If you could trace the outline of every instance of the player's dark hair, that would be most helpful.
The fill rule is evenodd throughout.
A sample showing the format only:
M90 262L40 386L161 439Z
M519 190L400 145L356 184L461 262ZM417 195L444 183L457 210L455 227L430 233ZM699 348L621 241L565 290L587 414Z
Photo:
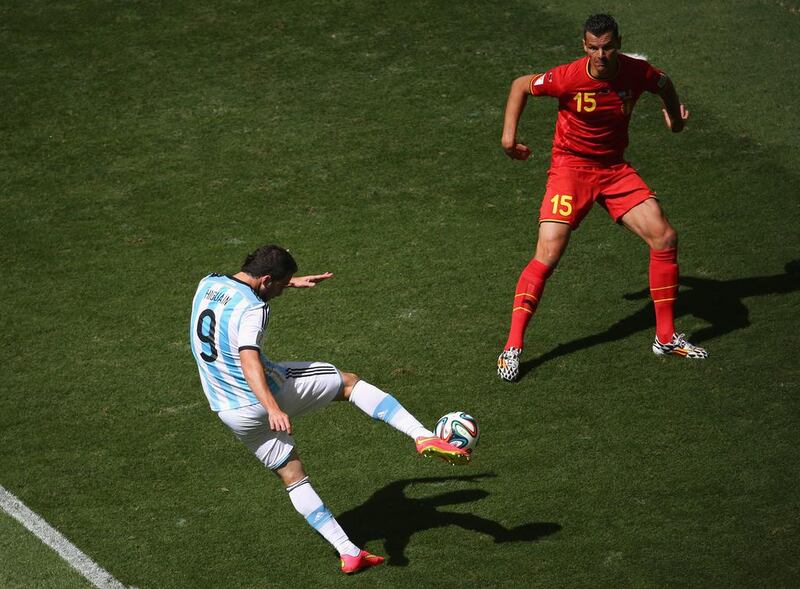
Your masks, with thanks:
M613 32L614 38L619 39L619 29L616 21L611 15L600 13L588 17L584 24L584 37L588 31L597 37L598 37L610 31Z
M297 265L291 254L285 249L277 245L272 244L262 246L253 252L247 255L242 265L241 270L254 277L258 277L269 275L275 279L280 280L294 274L297 270Z

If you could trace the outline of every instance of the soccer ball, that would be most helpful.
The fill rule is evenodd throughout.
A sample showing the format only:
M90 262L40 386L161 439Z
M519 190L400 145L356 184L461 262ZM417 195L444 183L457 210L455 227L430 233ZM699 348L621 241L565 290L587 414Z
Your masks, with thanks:
M437 436L449 443L459 448L471 450L477 445L480 434L478 424L474 417L464 412L457 411L449 413L441 417L436 424L434 432Z

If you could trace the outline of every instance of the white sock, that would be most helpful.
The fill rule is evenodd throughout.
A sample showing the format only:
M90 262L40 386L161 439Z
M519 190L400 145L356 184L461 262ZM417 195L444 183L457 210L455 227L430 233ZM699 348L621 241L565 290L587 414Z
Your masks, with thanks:
M423 436L433 436L432 432L426 428L393 397L361 379L354 386L351 392L349 400L361 410L375 419L383 421L414 439Z
M340 554L347 554L351 556L358 556L360 549L352 543L331 512L324 504L311 485L307 477L287 487L291 502L295 508L317 532L321 534Z

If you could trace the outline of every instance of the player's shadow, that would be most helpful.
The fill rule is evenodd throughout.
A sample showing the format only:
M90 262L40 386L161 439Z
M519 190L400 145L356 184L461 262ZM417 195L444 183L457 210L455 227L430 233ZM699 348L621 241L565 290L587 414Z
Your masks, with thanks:
M800 260L793 260L785 265L785 273L775 275L736 279L726 281L687 276L680 277L681 289L675 309L676 319L690 314L705 321L710 325L693 333L688 339L694 343L698 343L719 337L750 325L749 312L742 300L747 297L789 293L800 290ZM626 300L648 299L647 303L639 310L615 323L603 332L577 339L557 346L545 354L520 364L520 376L553 359L594 346L625 338L644 330L654 330L654 313L649 298L649 290L645 289L639 292L623 295Z
M459 482L473 483L494 474L476 475L421 478L400 480L392 483L375 492L365 503L351 510L338 515L337 519L356 544L361 545L371 540L383 540L387 564L394 566L406 566L409 562L405 554L405 549L413 535L419 531L449 526L454 526L492 536L495 543L514 542L533 542L545 536L558 532L562 528L559 524L542 522L525 524L508 529L497 522L472 513L455 512L439 509L448 506L475 502L490 495L484 489L468 489L426 494L421 497L408 497L405 492L410 486L427 485L434 492L437 488L431 485Z

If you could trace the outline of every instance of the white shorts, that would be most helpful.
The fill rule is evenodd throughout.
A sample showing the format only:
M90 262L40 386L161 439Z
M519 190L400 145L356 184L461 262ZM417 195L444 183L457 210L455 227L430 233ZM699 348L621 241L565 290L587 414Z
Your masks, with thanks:
M278 364L270 363L266 368L272 391L280 408L292 418L327 405L342 391L343 382L341 374L337 368L331 364L322 362L287 362ZM293 437L285 432L275 432L270 429L267 412L261 403L218 412L219 417L268 469L276 469L283 465L289 457L295 445Z

